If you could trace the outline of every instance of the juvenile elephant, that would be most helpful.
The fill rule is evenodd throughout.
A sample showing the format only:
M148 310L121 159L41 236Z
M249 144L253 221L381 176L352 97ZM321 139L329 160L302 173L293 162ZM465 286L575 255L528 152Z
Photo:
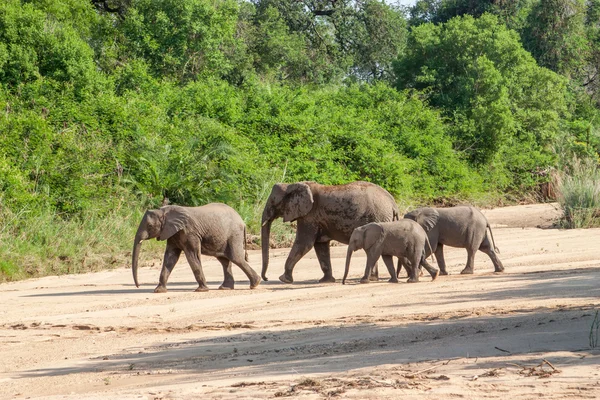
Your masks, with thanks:
M431 275L432 281L436 279L439 271L427 263L425 259L425 246L429 244L425 230L416 222L408 219L404 219L399 221L379 223L370 223L355 229L349 241L344 276L342 281L344 285L348 274L352 253L357 250L364 249L367 255L365 274L359 282L364 283L369 283L369 272L377 260L382 257L391 277L389 281L394 283L398 282L397 275L393 263L392 256L403 257L410 263L408 282L419 282L419 265L423 265Z
M399 213L395 200L386 190L372 183L358 181L344 185L328 186L312 182L301 182L290 184L281 183L274 185L263 212L261 236L262 250L262 279L267 280L266 274L269 261L269 240L271 223L276 218L283 217L284 222L297 221L296 237L285 264L285 272L278 278L285 283L293 283L293 267L313 246L324 275L319 282L335 282L332 272L329 241L334 240L347 244L354 229L367 223L397 220ZM374 267L374 277L378 274Z
M212 203L198 207L166 206L156 210L148 210L143 217L135 236L132 257L132 271L135 284L139 287L137 277L138 259L142 241L153 238L167 241L159 283L153 292L158 293L167 292L166 285L170 274L183 251L199 285L196 291L200 292L208 291L200 260L200 254L214 256L219 260L223 267L224 281L219 289L234 289L234 280L231 269L231 263L238 265L250 280L250 288L254 289L261 281L260 277L250 266L247 261L247 253L245 249L245 225L239 214L232 208L222 203Z
M436 209L427 207L416 209L404 215L404 217L418 222L427 232L428 237L442 275L447 275L443 251L445 245L453 247L466 248L468 256L466 265L460 274L472 274L474 270L474 257L477 250L482 251L490 257L496 272L504 272L504 267L494 251L498 251L495 245L491 228L485 216L476 208L469 206L456 206L458 207ZM489 228L491 240L487 236L487 228ZM401 267L400 262L398 266L398 273Z

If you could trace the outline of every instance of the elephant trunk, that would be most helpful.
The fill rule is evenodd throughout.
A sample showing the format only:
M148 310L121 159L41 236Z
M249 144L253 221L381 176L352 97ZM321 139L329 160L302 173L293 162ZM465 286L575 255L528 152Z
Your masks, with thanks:
M137 280L138 259L142 241L150 238L147 231L138 230L135 237L132 255L132 271L135 285L139 288L138 278Z
M342 280L342 284L345 284L345 280L346 280L349 270L350 263L352 255L353 251L354 253L354 248L353 244L349 244L348 246L346 259L345 270L344 275Z
M262 269L261 276L264 281L268 281L266 274L268 268L269 258L269 254L270 234L271 226L273 219L269 218L265 218L263 213L263 221L261 231L261 236L262 258Z

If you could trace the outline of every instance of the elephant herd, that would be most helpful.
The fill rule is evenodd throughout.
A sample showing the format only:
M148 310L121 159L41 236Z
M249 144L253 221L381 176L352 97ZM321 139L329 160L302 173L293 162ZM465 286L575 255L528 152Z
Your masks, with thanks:
M347 278L352 252L363 248L368 256L362 283L378 279L377 261L381 257L391 277L389 282L398 282L398 275L402 267L406 268L410 282L418 282L421 268L426 269L433 279L447 273L443 252L444 245L466 249L468 256L466 265L461 274L473 274L475 252L479 249L491 258L496 272L502 272L504 268L497 256L489 224L481 212L472 207L462 206L445 209L421 208L410 212L401 219L394 198L384 189L374 184L360 181L342 185L322 185L315 182L303 182L274 185L263 211L261 233L262 255L262 271L260 276L249 266L246 248L246 228L242 219L234 209L224 204L214 203L198 207L165 206L157 210L148 210L143 217L135 236L132 257L132 270L135 284L139 287L137 276L138 260L142 241L149 239L166 240L166 248L156 293L167 292L166 283L183 250L199 286L196 291L208 291L199 254L217 257L223 268L224 280L219 289L234 289L232 264L238 265L248 278L252 289L259 285L261 278L266 281L269 261L269 237L272 222L281 216L285 222L296 221L297 229L295 239L285 264L284 273L278 278L285 283L292 283L295 264L314 247L323 275L319 282L335 282L332 272L329 241L334 240L348 245L343 284ZM428 263L426 258L435 253L439 270ZM398 257L398 268L394 268L392 256ZM490 237L486 234L489 227Z

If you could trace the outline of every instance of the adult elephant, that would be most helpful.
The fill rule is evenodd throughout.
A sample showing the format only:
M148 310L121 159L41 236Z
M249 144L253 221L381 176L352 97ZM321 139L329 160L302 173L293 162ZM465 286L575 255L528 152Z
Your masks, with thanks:
M280 183L274 185L263 212L261 233L262 253L262 279L267 281L266 273L269 261L269 243L271 223L277 218L283 217L284 222L297 221L297 229L295 241L285 263L285 272L278 278L285 283L293 283L293 267L313 246L324 275L319 282L335 282L332 272L330 253L330 241L334 240L347 244L354 229L371 222L386 222L398 219L399 211L394 199L386 190L372 183L359 181L342 185L322 185L315 182L301 182L290 184ZM378 276L375 268L374 277Z
M467 264L460 274L473 274L475 253L479 250L488 255L494 266L495 272L503 272L504 268L496 253L497 249L495 245L491 228L485 216L476 208L469 206L458 206L449 208L435 208L425 207L414 210L404 215L404 218L413 220L420 224L426 231L440 270L441 275L447 275L443 251L444 246L463 248L467 249ZM398 264L398 273L400 273L402 258ZM489 228L490 237L486 234Z

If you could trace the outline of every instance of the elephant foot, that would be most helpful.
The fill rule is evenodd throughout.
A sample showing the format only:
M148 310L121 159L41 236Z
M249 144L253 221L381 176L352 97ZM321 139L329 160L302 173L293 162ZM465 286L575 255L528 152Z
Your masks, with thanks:
M407 281L407 283L417 283L419 282L419 278L417 277L415 278L409 278Z
M390 283L399 283L398 279L396 278L391 278L387 281Z
M196 290L195 288L195 292L208 292L209 290L209 288L205 286L199 286Z
M261 278L257 276L255 278L250 281L250 289L255 289L260 283L261 282Z
M331 276L325 276L319 280L319 283L335 283L336 281L336 280L333 276L329 275Z
M464 268L461 272L461 274L473 274L473 269L468 268Z
M439 273L439 275L446 276L448 275L448 272L445 270L441 270Z
M496 267L495 270L495 272L499 273L504 272L504 267L502 266L498 267Z
M267 280L268 282L268 277L267 279L266 275L262 275L262 280L266 282Z
M432 280L433 281L435 281L438 276L440 273L439 271L435 271L435 272L431 274Z
M154 293L165 293L167 292L167 288L164 286L159 285L154 289Z
M366 284L370 283L371 280L369 276L369 278L364 277L360 279L360 283L362 284Z
M232 290L234 289L234 285L232 283L231 286L223 284L219 287L219 290Z
M379 276L377 275L370 275L369 278L370 281L374 281L375 282L379 281Z
M293 277L289 276L289 277L284 274L279 277L279 280L284 283L293 283Z

